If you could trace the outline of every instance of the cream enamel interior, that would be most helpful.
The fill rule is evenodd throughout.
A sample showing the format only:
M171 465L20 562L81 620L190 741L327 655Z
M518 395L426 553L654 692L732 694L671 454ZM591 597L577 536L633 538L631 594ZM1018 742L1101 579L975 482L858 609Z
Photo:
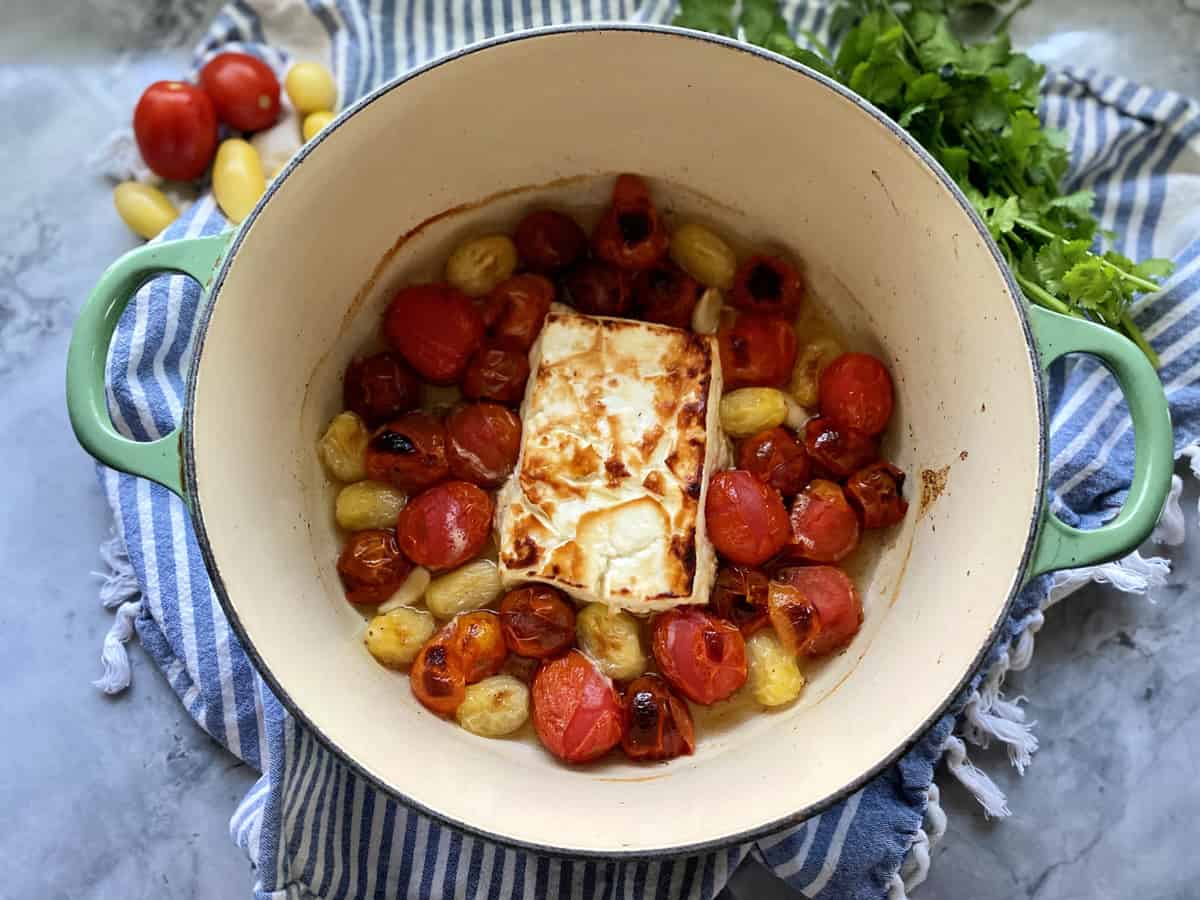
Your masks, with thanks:
M589 30L531 36L463 55L382 93L332 130L288 177L250 225L219 289L197 367L191 437L197 506L229 605L266 670L305 717L348 757L384 785L441 816L507 840L575 852L659 852L733 838L823 803L891 757L947 701L987 641L1017 581L1040 491L1038 384L1021 320L988 244L936 174L878 120L819 81L728 45L660 31ZM520 193L442 220L407 243L365 289L399 237L437 213L519 186L623 169L650 175L666 205L740 234L749 244L780 244L807 262L818 292L862 347L881 350L897 378L898 407L887 449L910 476L911 514L860 567L867 623L847 653L815 669L803 701L781 712L748 715L735 707L704 715L697 755L649 768L614 759L582 770L560 766L530 740L485 740L437 719L414 702L404 677L380 668L362 648L362 619L342 598L333 565L337 550L328 485L313 453L320 428L340 408L340 369L373 333L392 286L434 272L458 236L510 224L544 192ZM587 204L606 183L592 178L543 189L557 202ZM921 512L922 470L944 470L945 490Z

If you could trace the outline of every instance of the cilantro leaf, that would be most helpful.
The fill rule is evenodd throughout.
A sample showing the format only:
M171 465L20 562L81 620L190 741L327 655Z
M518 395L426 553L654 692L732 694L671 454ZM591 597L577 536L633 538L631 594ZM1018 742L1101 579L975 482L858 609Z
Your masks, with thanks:
M672 20L673 25L729 36L734 36L733 8L734 4L733 0L680 0L678 13Z

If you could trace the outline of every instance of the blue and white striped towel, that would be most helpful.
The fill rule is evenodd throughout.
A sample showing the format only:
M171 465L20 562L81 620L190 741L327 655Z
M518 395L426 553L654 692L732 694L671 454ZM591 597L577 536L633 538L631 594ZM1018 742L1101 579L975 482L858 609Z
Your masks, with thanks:
M1027 663L1043 607L1069 588L1095 576L1135 588L1166 565L1139 558L1063 580L1042 579L1022 595L991 659L957 707L958 717L946 715L907 756L849 799L812 820L754 844L683 859L621 863L560 860L509 850L446 828L380 795L346 769L292 719L263 684L233 635L211 588L183 503L156 485L102 468L99 473L141 594L123 605L115 632L130 621L189 712L204 729L263 776L233 815L230 830L258 869L258 898L359 897L714 897L746 855L754 854L809 898L898 898L922 877L945 818L921 828L939 758L997 815L1007 812L995 786L966 760L963 741L1005 741L1015 763L1022 767L1036 745L1018 705L999 694L1004 672ZM1071 134L1074 164L1070 188L1093 187L1103 227L1122 235L1117 249L1133 257L1173 256L1179 267L1163 293L1140 301L1137 320L1161 356L1181 454L1197 437L1200 393L1200 232L1200 162L1194 140L1200 128L1200 107L1184 98L1087 71L1064 70L1049 76L1044 117ZM281 68L293 57L331 60L345 104L385 79L459 45L505 31L586 19L670 20L670 0L637 7L632 0L238 0L221 11L196 61L222 46L240 43ZM162 277L141 290L119 325L108 369L111 413L122 432L141 440L157 438L179 422L201 300L196 285L179 277ZM1082 359L1058 367L1053 378L1052 480L1055 506L1066 521L1098 524L1121 505L1132 466L1133 440L1121 396L1100 366ZM167 238L216 233L227 226L208 195L168 229ZM821 31L828 8L802 0L786 7L794 26Z

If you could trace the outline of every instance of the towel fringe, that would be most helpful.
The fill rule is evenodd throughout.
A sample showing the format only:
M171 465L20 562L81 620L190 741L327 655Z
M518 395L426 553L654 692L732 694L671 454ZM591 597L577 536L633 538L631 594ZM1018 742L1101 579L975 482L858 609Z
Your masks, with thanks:
M115 695L126 689L131 681L131 669L125 644L132 638L134 630L133 623L142 608L139 586L125 545L119 534L114 534L100 545L99 552L107 571L92 573L104 580L99 591L100 600L105 609L116 609L115 621L104 638L101 656L103 671L101 677L91 683L106 694Z

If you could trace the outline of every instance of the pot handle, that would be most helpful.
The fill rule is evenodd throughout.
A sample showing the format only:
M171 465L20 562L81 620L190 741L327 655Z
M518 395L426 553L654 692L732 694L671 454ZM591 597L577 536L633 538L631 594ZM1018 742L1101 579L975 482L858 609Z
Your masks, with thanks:
M1171 484L1174 464L1171 420L1164 388L1156 370L1133 342L1111 330L1084 319L1069 317L1032 305L1029 318L1044 372L1054 360L1068 353L1079 352L1096 356L1116 377L1131 413L1135 438L1134 477L1124 506L1113 521L1095 530L1080 530L1064 524L1044 503L1040 531L1029 568L1029 577L1056 570L1074 568L1116 559L1132 551L1150 535L1160 515Z
M67 402L71 425L80 444L97 460L115 469L154 481L184 497L179 427L157 440L141 442L125 437L114 428L108 409L105 385L106 360L113 333L129 301L144 284L159 274L173 272L190 276L206 288L233 235L233 230L216 235L148 244L124 254L106 270L87 299L74 326L67 359Z

